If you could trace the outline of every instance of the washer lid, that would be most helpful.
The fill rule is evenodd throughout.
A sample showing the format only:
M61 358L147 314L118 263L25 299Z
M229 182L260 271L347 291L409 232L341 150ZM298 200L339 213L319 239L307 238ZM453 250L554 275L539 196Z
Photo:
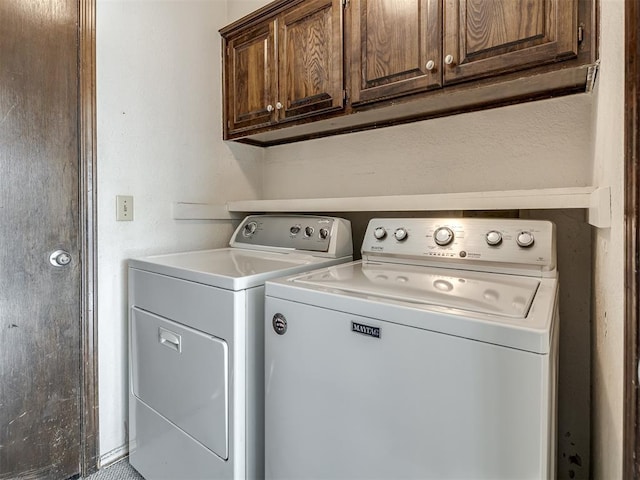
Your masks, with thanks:
M346 261L352 257L346 257L337 259L316 257L309 254L299 253L281 253L265 252L235 248L223 248L214 250L194 251L174 254L154 256L138 259L129 260L130 267L231 290L239 290L264 284L265 280L279 276L289 275Z
M438 306L460 310L520 319L526 317L540 283L536 278L500 274L396 264L383 264L375 262L365 262L358 264L349 264L294 278L293 283L303 284L382 299L428 305Z

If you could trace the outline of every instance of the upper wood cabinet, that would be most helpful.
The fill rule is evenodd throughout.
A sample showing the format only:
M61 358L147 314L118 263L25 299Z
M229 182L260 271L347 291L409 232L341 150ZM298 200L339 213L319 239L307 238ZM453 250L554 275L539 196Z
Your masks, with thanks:
M441 23L441 0L351 0L350 44L351 48L350 76L351 80L351 101L354 105L442 86L439 71L442 32Z
M597 67L596 0L276 0L265 7L222 29L224 69L224 138L262 145L270 145L319 136L371 128L583 91L591 88Z
M578 55L578 0L445 0L444 21L443 71L445 84L506 72L574 57Z
M224 58L225 138L254 129L342 108L344 103L343 70L343 21L341 0L305 0L260 22L239 30L223 33L225 48Z
M277 82L275 66L275 22L266 22L230 38L227 44L225 62L224 92L225 96L225 132L235 132L268 125L273 121L274 100L277 96Z

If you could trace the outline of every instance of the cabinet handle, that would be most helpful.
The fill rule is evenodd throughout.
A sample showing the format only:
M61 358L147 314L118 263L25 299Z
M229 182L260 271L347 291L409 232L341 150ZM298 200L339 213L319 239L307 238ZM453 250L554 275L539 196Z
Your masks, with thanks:
M274 108L273 106L269 104L268 106L267 104L266 110L269 112L273 112Z
M426 64L426 70L431 71L435 68L435 62L433 60L429 60Z
M452 55L447 55L444 60L444 62L446 65L450 65L453 64L454 58Z
M281 102L277 102L276 105L276 109L279 110L283 108L283 106Z

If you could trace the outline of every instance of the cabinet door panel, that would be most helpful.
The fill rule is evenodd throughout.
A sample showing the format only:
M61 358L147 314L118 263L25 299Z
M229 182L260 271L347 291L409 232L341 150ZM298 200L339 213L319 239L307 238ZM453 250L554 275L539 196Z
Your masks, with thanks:
M342 108L343 104L342 15L341 0L310 0L284 14L279 20L279 93L278 100L282 105L279 116L279 120L289 119L325 111Z
M445 38L443 56L453 56L453 62L444 68L444 83L452 83L457 81L511 71L575 57L578 51L577 38L577 0L445 0Z
M441 86L440 44L441 32L441 17L440 0L352 0L351 29L352 60L351 65L351 95L353 104L363 103L425 90ZM434 62L431 70L426 69L429 61Z
M257 127L269 124L274 116L267 107L275 103L276 91L276 76L274 36L274 22L268 22L236 37L230 38L228 42L225 85L226 89L227 121L227 129L229 133L239 130Z

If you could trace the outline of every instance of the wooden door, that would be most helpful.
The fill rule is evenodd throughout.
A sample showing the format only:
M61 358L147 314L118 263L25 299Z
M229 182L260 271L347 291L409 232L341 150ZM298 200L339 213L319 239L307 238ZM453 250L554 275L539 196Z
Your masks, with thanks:
M343 35L342 2L338 0L307 0L283 14L278 20L279 81L277 108L279 121L287 120L342 108L344 103L343 70Z
M441 86L442 68L440 56L442 24L441 0L351 0L351 32L349 36L351 53L351 101L354 105L423 91Z
M79 0L1 0L0 8L0 479L64 479L79 473L81 461L81 322L80 318L81 272L79 230L79 62ZM66 250L71 262L63 266L53 266L49 255L56 250Z
M266 126L276 119L275 107L277 94L277 70L275 53L275 21L267 21L257 26L233 36L227 39L226 48L224 89L226 110L225 138L235 133Z
M492 75L567 59L577 56L578 50L577 0L445 0L444 45L443 51L445 84L468 79Z

